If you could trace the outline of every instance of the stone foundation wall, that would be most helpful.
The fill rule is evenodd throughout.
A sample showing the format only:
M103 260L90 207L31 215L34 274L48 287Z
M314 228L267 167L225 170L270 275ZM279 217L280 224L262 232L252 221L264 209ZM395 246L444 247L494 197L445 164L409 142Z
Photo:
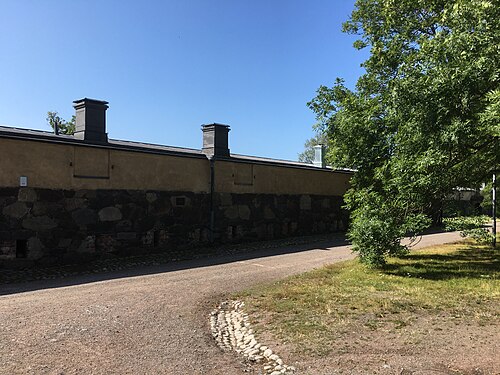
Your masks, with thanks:
M285 237L344 231L347 225L348 213L340 207L344 204L341 196L295 195L244 194L218 193L216 197L216 226L217 230L216 237L223 242L280 238Z
M138 253L157 252L168 252L174 258L193 256L199 248L208 246L210 238L210 194L205 193L128 190L60 190L29 188L0 188L0 266L25 266L74 262L90 258L116 256ZM213 237L219 243L265 239L339 231L345 230L348 215L341 209L343 199L339 196L294 195L250 194L215 193L213 198L215 223Z

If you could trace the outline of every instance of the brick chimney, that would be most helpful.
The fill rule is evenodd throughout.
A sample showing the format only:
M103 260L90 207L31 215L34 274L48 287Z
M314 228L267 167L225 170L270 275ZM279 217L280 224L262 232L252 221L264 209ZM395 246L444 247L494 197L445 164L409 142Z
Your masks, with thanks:
M324 145L318 145L314 146L314 159L313 164L315 167L324 168L326 167L325 158L325 149Z
M76 112L76 129L74 135L75 138L82 140L91 142L106 143L108 139L106 131L106 111L108 108L108 102L92 99L85 98L72 102Z
M203 137L203 145L202 152L208 156L230 156L230 153L228 145L228 134L230 130L228 125L214 123L212 124L202 125Z

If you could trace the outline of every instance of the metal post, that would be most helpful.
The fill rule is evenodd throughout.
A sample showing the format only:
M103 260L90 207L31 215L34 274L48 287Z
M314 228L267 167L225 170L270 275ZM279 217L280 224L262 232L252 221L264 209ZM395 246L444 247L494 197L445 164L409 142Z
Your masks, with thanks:
M496 246L496 232L497 234L496 227L496 173L493 173L493 177L492 198L492 217L493 221L492 232L493 236L492 245L494 249Z
M212 245L214 241L215 219L214 195L215 191L215 160L214 156L209 157L210 167L210 212L209 223L210 227L209 236L209 241Z

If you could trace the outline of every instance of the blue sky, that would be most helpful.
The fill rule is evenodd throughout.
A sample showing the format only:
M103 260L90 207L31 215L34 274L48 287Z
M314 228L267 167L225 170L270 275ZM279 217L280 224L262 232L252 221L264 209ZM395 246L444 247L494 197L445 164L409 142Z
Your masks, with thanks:
M47 111L55 110L68 120L73 113L72 100L86 97L109 101L107 124L110 138L196 148L201 148L201 124L217 122L231 125L230 148L235 153L294 160L303 149L303 142L313 134L314 115L306 106L320 84L331 85L337 77L343 77L349 86L353 86L362 71L360 64L368 55L351 47L355 37L341 33L341 25L352 11L354 0L157 0L132 1L118 0L0 0L0 123L18 127L49 130L45 120Z

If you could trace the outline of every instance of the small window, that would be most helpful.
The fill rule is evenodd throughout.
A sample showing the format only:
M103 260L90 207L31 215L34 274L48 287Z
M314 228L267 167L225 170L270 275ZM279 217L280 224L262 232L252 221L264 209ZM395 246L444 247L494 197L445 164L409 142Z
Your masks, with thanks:
M16 243L16 258L26 258L27 256L27 240L17 240Z
M171 203L173 207L182 207L189 206L190 204L190 198L184 195L181 195L177 196L172 196L170 199Z

